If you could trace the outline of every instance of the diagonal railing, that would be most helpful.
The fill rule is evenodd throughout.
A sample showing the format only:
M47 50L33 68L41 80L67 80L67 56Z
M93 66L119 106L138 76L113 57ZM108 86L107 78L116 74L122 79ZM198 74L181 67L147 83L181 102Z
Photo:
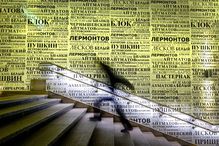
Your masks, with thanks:
M55 73L59 75L64 76L72 80L74 80L92 87L103 91L115 96L119 97L134 103L148 108L153 110L154 111L159 112L160 115L167 115L190 124L194 127L199 127L215 132L219 131L219 126L210 123L201 119L197 119L197 118L191 115L182 112L176 111L176 110L172 108L155 102L149 99L147 99L134 95L131 94L118 89L116 89L114 93L108 88L110 86L105 83L92 79L81 74L65 68L55 64L48 62L43 62L41 63L40 64L41 70L45 71L49 71L53 73ZM128 95L130 96L126 97L124 97Z
M39 64L42 71L49 71L49 72L57 74L61 76L65 76L67 78L71 80L74 80L80 83L82 83L93 88L115 96L124 99L128 101L147 108L151 110L155 113L156 112L159 116L164 116L164 115L187 123L191 125L191 127L198 127L215 132L219 131L219 126L215 125L212 124L206 121L199 119L195 117L182 112L176 111L176 110L172 108L155 102L151 100L136 96L118 89L117 88L113 94L111 90L108 89L109 85L106 84L96 80L89 78L84 75L81 74L62 67L58 65L48 62L43 62Z
M45 62L40 64L40 70L42 70L45 75L44 77L47 79L47 86L49 91L65 96L79 100L82 102L92 105L97 98L105 96L113 96L120 102L124 103L120 105L127 105L127 107L121 107L124 109L128 119L132 120L139 123L150 127L159 131L173 136L181 139L187 142L205 146L205 144L217 144L219 137L218 127L216 125L212 125L204 121L197 119L193 119L193 117L189 115L179 112L173 109L147 99L145 99L117 89L115 93L111 93L109 89L107 84L94 80L83 75L60 66L49 62ZM115 113L114 107L110 105L105 104L100 108L111 107L103 110ZM211 141L209 141L209 137L211 137ZM66 86L63 89L62 86ZM53 79L56 78L56 80Z

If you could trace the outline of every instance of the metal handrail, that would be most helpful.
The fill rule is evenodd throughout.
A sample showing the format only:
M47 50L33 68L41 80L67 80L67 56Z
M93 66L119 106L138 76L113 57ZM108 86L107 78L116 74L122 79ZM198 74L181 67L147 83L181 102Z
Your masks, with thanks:
M162 114L163 115L167 115L176 119L183 121L192 125L196 127L200 127L204 129L209 130L213 132L217 132L217 131L209 129L210 128L203 127L199 125L193 123L189 121L184 120L172 115L161 111L157 109L155 109L146 105L132 100L126 97L118 95L112 92L99 88L95 86L81 81L74 78L70 77L66 75L53 70L48 69L46 70L40 69L38 70L45 71L49 71L53 72L62 76L64 76L71 79L79 82L90 86L103 91L119 97L127 100L137 104L148 108L158 112ZM81 76L91 79L91 78L88 77L80 73L78 73L69 69L63 67L50 62L42 62L38 64L50 64L58 67L64 69L62 70L67 70L74 73L79 74ZM154 102L154 101L150 99L146 99L147 100L148 100L153 103L157 104L159 106L170 108L171 110L179 112L179 111L176 110L172 108L162 104ZM196 119L201 120L199 121L203 121L211 125L215 125L211 123L210 123L207 121L200 119L197 118L193 116L183 112L181 112L181 113L191 117L195 120ZM100 83L104 84L108 86L111 86L103 82L99 81L95 79L92 79L93 80ZM145 98L138 96L138 97L143 99L145 100ZM125 91L125 93L130 94L130 93Z
M147 126L146 127L149 128L152 133L155 133L152 131L155 131L163 135L163 138L164 136L167 140L169 136L170 138L171 136L171 140L172 142L172 138L173 138L181 144L181 145L185 146L189 145L187 146L198 146L194 144L185 140L178 138L180 137L175 137L169 134L159 131L158 131L155 129L151 127ZM70 98L73 101L73 103L76 103L76 107L77 107L77 103L84 105L86 106L84 107L90 107L95 108L93 107L98 108L92 105L90 105L81 101L77 99L74 99ZM57 98L68 98L70 97L63 96L65 95L60 95L57 93L55 93L51 91L48 92L52 94L49 94L49 96L53 97L53 95L58 95L59 97ZM117 114L109 112L109 111L103 109L99 109L101 110L105 113L109 114L111 116L116 117L120 117ZM146 126L144 124L136 122L137 121L133 121L128 119L126 119L132 122L136 125L138 125L138 126L141 130L141 127L145 127ZM69 103L69 100L66 102Z

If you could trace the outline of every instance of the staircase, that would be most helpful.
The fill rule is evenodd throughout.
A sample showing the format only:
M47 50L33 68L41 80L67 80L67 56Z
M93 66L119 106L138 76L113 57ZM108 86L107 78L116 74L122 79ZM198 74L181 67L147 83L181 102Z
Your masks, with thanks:
M90 112L92 108L83 104L83 106L77 106L76 103L61 103L68 101L55 98L51 98L46 95L12 95L4 97L0 97L0 145L9 146L44 146L48 145L55 146L192 146L194 145L176 138L170 137L171 141L166 138L165 134L161 134L157 131L153 130L149 131L147 127L141 128L141 126L135 125L134 129L128 133L121 133L120 131L123 127L121 123L117 120L119 118L114 115L103 117L101 121L90 121L89 118L94 115ZM148 130L141 130L146 129Z

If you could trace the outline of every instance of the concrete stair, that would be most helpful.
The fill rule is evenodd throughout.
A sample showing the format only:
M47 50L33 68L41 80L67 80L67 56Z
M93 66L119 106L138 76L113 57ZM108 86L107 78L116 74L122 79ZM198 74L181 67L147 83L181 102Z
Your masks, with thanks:
M102 118L102 120L101 121L97 123L97 125L94 130L90 143L90 146L114 146L114 131L113 118Z
M130 134L125 133L121 133L121 129L123 129L123 127L121 123L116 123L114 124L114 128L115 132L114 130L115 142L115 146L134 146L134 144L132 140L131 141L131 137Z
M139 127L134 127L133 130L128 133L122 133L123 125L119 122L115 122L113 116L109 117L103 117L101 121L91 121L88 119L94 115L88 112L86 107L78 108L80 107L74 107L74 103L61 103L59 99L49 99L47 95L13 95L15 96L3 97L0 98L0 145L7 146L181 146L181 144L176 141L169 141L163 137L157 137L151 132L142 132Z

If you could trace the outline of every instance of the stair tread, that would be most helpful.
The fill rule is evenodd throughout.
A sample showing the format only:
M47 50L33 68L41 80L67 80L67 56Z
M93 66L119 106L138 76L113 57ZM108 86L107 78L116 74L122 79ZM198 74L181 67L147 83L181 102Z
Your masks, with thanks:
M66 111L72 108L72 104L57 104L43 110L35 112L29 115L24 116L16 121L13 121L3 126L0 125L0 145L6 141L11 140L15 137L24 132L25 132L43 122L44 122L53 117L55 117L65 111L66 113L44 125L40 125L41 127L29 135L28 138L23 141L19 141L18 146L22 145L23 146L44 146L54 144L55 142L60 140L59 146L102 146L141 146L145 145L150 146L182 146L176 141L169 141L164 137L158 137L154 136L152 132L146 132L141 133L140 129L136 127L128 133L122 133L121 130L123 127L121 123L113 123L113 118L102 118L102 121L98 122L90 121L89 118L93 114L85 114L86 112L85 108L71 110L67 112ZM58 101L61 99L45 99L49 95L14 95L16 96L0 97L0 119L3 124L4 122L4 117L10 115L14 115L23 111L27 111L32 108L32 111L37 111L34 109L39 109L41 105L45 107L47 103ZM68 135L63 136L68 130ZM70 131L70 129L75 123L75 125ZM77 119L78 121L77 125L76 123Z
M81 117L83 117L86 112L86 108L76 108L78 109L73 109L62 115L49 123L33 133L24 140L22 141L20 145L25 146L45 146L53 144L66 132L75 124L79 121Z
M46 109L39 111L36 112L30 115L28 115L10 123L8 125L4 125L6 126L0 128L0 143L1 143L8 140L8 139L12 138L25 131L29 129L30 128L34 127L34 126L43 122L60 112L62 112L62 111L72 107L72 104L59 104L52 106Z
M114 133L113 118L102 118L102 120L98 122L93 134L92 141L93 146L114 146Z
M157 137L154 136L152 132L143 132L143 135L146 141L148 141L148 143L152 146L160 146L163 144L161 143L160 142L157 138Z
M75 127L71 129L66 136L62 139L61 140L61 144L60 142L59 146L87 146L91 138L93 132L97 124L97 122L95 121L90 121L89 118L94 114L88 113L79 121L79 122Z
M12 95L14 96L10 96L2 97L0 99L0 104L10 103L13 102L25 100L29 99L40 98L45 98L49 96L47 95Z
M6 108L0 109L0 120L3 116L4 117L10 114L11 115L17 113L25 111L23 110L28 110L30 108L38 107L49 103L56 102L58 103L60 100L58 99L41 99L43 100L39 100L24 104L14 106Z
M162 137L156 137L156 140L157 138L160 142L161 144L162 142L162 146L171 146L172 145L169 141L168 142L166 138Z
M147 145L148 146L152 146L149 142L145 140L143 134L139 128L140 127L134 127L132 131L129 132L132 140L135 146L143 146Z
M180 144L176 141L171 141L170 144L171 142L172 146L181 146L181 144Z
M114 123L114 127L115 141L115 146L134 146L133 140L132 142L130 135L128 134L130 133L122 133L121 130L124 129L124 128L121 123Z

